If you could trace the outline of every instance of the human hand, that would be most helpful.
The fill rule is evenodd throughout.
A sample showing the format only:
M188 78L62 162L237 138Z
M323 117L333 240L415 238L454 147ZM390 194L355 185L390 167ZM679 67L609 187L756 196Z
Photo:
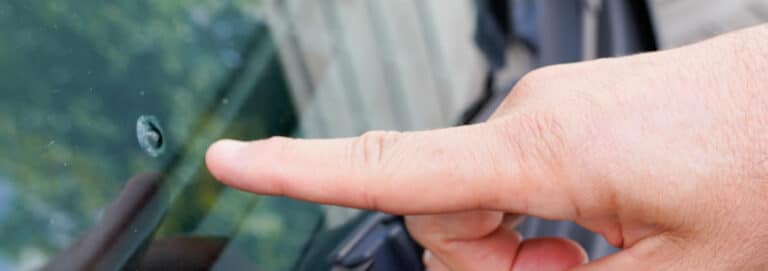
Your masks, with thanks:
M668 51L543 68L525 75L489 122L475 125L421 132L371 132L356 138L317 140L275 138L250 142L220 141L210 148L206 158L210 170L219 180L237 188L262 194L282 195L310 201L405 214L410 233L431 252L425 260L431 269L442 270L599 270L768 270L768 125L768 26L763 25L718 37L708 41ZM579 265L586 259L577 246L560 238L522 241L512 229L515 213L550 219L571 220L599 234L623 251L586 265Z

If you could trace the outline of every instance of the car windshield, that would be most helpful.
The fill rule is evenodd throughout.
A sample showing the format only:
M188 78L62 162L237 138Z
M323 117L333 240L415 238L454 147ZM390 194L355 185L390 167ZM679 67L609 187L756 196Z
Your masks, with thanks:
M0 145L5 150L0 165L0 266L12 269L38 267L71 245L100 220L110 202L116 199L133 176L149 172L170 173L168 184L177 188L168 190L169 198L191 184L204 183L210 187L184 193L199 193L192 197L185 197L188 208L167 215L181 217L174 222L165 224L155 234L187 232L200 227L194 216L214 206L222 193L237 193L223 190L199 169L202 149L211 138L224 132L224 125L234 125L236 117L249 115L249 123L230 133L257 138L291 132L296 120L285 82L270 53L271 40L258 15L259 3L252 1L203 1L188 5L181 1L108 2L98 1L3 1L0 5L0 32L5 40L0 47L0 68L4 78L0 97ZM244 202L231 202L231 210L216 210L223 215L253 203L250 198ZM249 113L237 112L247 100ZM266 218L263 223L277 223Z
M474 12L470 1L414 1L401 5L383 1L340 4L330 1L283 1L227 0L173 1L11 0L0 2L0 75L0 149L0 270L29 270L60 263L72 267L122 268L153 263L153 255L168 255L171 248L182 246L191 253L215 250L218 268L251 266L260 270L285 270L296 266L311 240L321 234L340 233L358 217L359 211L307 203L275 197L258 197L222 186L209 175L203 164L204 149L218 137L255 139L278 135L305 137L331 137L355 135L370 129L423 129L455 124L463 111L480 95L488 69L472 40Z

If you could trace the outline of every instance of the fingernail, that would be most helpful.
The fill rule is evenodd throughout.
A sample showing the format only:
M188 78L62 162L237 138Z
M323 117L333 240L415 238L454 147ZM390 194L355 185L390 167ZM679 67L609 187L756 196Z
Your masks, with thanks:
M242 141L228 139L224 139L216 142L210 146L210 151L214 152L220 155L231 156L236 155L244 146L248 144Z

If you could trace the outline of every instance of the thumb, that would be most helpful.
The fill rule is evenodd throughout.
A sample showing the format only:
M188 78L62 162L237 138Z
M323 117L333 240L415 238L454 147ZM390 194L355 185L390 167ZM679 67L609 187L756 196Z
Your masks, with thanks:
M564 160L560 132L553 123L522 116L515 116L496 119L487 123L421 132L369 132L359 137L338 139L307 140L278 137L250 142L223 140L216 142L209 148L206 158L207 165L215 177L225 183L244 190L262 194L281 195L315 202L405 214L418 214L481 209L490 209L529 214L548 218L567 219L574 209L567 193L557 182L566 175L562 167Z

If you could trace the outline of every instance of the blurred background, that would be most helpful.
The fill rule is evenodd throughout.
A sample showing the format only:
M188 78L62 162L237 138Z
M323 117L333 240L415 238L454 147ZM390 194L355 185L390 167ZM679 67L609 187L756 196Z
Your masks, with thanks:
M202 164L205 148L218 137L256 139L276 135L315 138L354 136L368 130L421 130L483 121L526 71L545 65L677 47L727 31L768 21L768 0L652 0L648 1L590 0L539 1L529 0L316 0L206 0L192 1L4 0L0 2L0 162L0 270L155 269L199 269L306 270L331 269L328 255L342 246L371 213L365 211L313 204L276 197L255 196L225 187L214 181ZM600 238L571 224L531 219L520 227L526 236L559 235L575 238L588 248L593 259L615 251Z

